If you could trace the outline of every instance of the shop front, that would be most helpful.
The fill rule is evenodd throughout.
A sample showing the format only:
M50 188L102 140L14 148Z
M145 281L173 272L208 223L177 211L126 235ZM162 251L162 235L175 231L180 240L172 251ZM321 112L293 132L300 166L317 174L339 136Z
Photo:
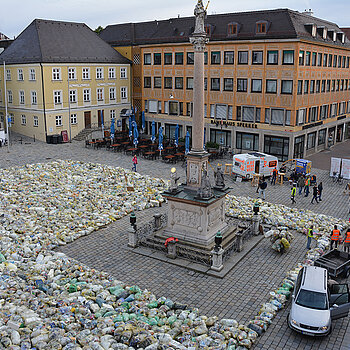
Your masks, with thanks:
M277 157L279 161L285 161L289 159L289 138L287 137L282 137L266 135L264 137L264 153L275 156Z

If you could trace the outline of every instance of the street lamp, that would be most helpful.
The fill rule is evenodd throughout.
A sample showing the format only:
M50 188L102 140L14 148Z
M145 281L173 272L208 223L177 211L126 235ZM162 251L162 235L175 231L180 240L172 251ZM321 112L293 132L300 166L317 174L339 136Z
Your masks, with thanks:
M259 208L260 206L258 202L255 202L253 206L253 209L254 215L258 215L259 211Z
M136 230L136 216L134 212L133 211L130 215L130 223L134 230Z
M215 245L214 249L215 251L219 251L220 250L223 238L221 232L222 231L218 231L216 235L215 236Z

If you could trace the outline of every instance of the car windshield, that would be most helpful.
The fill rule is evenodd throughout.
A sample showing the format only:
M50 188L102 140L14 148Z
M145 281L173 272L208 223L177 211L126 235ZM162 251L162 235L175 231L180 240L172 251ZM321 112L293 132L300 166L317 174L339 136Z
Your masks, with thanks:
M319 310L327 310L328 308L327 299L327 295L324 293L316 292L303 289L301 289L298 295L296 300L296 304L301 306Z

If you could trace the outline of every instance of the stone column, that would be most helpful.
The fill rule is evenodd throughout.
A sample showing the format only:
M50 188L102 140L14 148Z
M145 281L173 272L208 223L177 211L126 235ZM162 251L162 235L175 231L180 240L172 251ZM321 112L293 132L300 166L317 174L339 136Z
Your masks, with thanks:
M260 234L259 229L260 224L261 220L260 214L254 214L252 220L252 226L253 234L257 236L258 235Z
M211 251L212 255L212 262L211 269L215 271L221 271L223 268L223 257L224 249L220 248L219 250L215 250L215 249Z
M159 213L157 213L153 215L154 219L155 229L158 230L161 226L161 216L163 216Z
M137 233L135 229L130 227L128 230L128 246L132 248L133 248L137 247L138 241L137 237Z
M177 254L176 249L176 242L174 239L173 241L169 241L167 245L167 257L171 258L172 259L176 259Z

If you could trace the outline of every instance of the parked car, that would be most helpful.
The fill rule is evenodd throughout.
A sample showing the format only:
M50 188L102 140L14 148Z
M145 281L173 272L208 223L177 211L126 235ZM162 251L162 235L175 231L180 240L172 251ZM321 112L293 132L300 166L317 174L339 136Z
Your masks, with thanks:
M330 334L332 327L332 320L338 319L347 316L350 308L350 296L348 284L328 284L328 273L326 269L314 266L305 266L300 271L297 278L294 289L291 308L288 318L288 324L292 329L305 335L318 336L324 336Z

